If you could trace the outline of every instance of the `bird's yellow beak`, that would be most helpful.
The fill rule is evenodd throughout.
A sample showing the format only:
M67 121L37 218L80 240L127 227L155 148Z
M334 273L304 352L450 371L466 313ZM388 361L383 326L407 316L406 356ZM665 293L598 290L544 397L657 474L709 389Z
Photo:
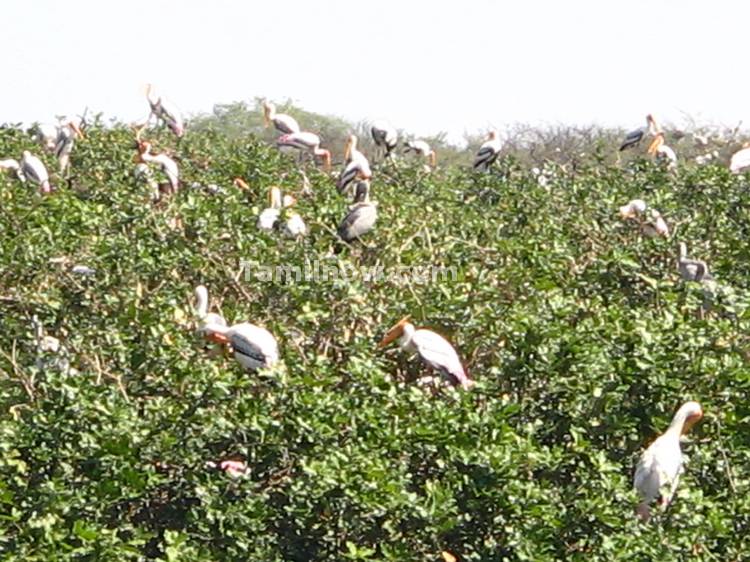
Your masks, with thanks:
M430 155L430 163L433 168L435 168L437 159L436 156L436 152L433 150Z
M344 157L345 161L348 161L351 155L352 149L351 151L352 145L352 139L350 136L347 140L345 147Z
M649 147L647 151L649 155L654 155L661 146L663 145L664 141L663 134L659 133L652 142Z
M264 102L263 106L264 110L264 127L266 128L270 126L270 118L271 108L269 104L265 102Z
M230 342L224 334L213 332L207 335L206 338L211 342L220 344L224 345Z
M404 330L404 325L410 320L410 316L406 316L397 323L394 327L389 330L379 344L378 343L377 349L382 349L402 335Z

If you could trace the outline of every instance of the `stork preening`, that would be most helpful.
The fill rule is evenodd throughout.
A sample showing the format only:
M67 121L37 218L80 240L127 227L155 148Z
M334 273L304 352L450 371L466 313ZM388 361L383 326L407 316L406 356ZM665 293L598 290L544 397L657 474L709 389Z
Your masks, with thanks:
M660 131L653 116L650 114L646 116L647 125L632 131L628 133L619 148L619 151L623 151L630 148L637 146L647 134L654 136Z
M496 160L502 148L502 144L498 137L497 132L493 130L488 134L488 138L480 147L474 160L473 167L474 170L483 172L487 171Z
M153 117L164 122L168 127L178 138L183 135L185 129L183 120L179 110L173 103L162 96L155 93L152 84L146 85L146 95L150 108L150 113L147 122Z
M213 314L208 314L208 290L203 286L198 286L196 290L196 311L199 316L199 323L198 332L208 340L225 345L230 345L236 359L244 369L254 372L272 366L277 363L279 358L277 341L271 333L264 328L246 322L228 326L223 317Z
M264 121L264 125L266 128L272 124L277 131L282 134L286 134L299 133L301 130L297 121L289 115L281 113L277 113L275 105L267 101L263 101Z
M287 134L280 137L276 142L278 149L285 153L296 151L300 162L304 154L310 154L315 158L321 158L324 163L324 167L326 171L330 170L331 162L331 156L329 151L320 147L321 140L319 136L313 133L302 131L302 132Z
M357 148L357 139L356 135L350 135L347 141L344 158L345 158L346 164L339 177L337 184L338 192L343 192L356 180L363 180L367 181L371 179L372 174L368 159Z
M422 328L417 329L409 321L410 317L407 316L401 320L389 331L378 345L379 350L398 338L400 348L408 352L416 352L427 366L437 372L452 384L460 384L463 389L468 390L475 384L468 376L454 347L442 336L430 330Z
M655 501L662 509L666 508L673 498L679 483L680 476L683 470L683 458L680 442L681 436L687 433L693 425L702 418L703 412L699 403L690 401L682 405L673 418L666 432L656 439L642 454L637 465L634 478L634 486L641 499L636 511L639 518L643 521L648 521L651 516L651 504Z
M349 208L349 212L338 227L338 234L340 238L346 242L351 242L359 239L365 234L372 230L377 220L377 203L369 200L369 181L359 181L355 189L355 196L353 204Z
M165 153L151 154L152 145L149 142L140 140L140 131L138 131L137 138L138 149L137 162L145 164L156 164L165 175L168 181L168 191L175 194L178 190L180 185L179 174L179 169L177 163Z
M33 155L26 149L23 154L20 164L20 170L23 176L38 185L41 193L46 194L50 193L53 189L50 183L48 171L42 161L37 157Z
M396 129L388 123L384 121L378 121L373 123L370 130L372 138L377 147L382 150L385 158L391 157L393 150L398 146L398 133Z
M428 143L423 140L417 140L413 141L407 141L405 144L404 155L412 152L418 156L428 160L429 164L432 168L436 168L436 152L430 147Z

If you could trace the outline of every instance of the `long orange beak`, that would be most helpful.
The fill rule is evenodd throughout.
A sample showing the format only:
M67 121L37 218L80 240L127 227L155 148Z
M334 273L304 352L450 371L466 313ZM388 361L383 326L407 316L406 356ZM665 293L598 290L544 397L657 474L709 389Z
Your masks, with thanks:
M432 167L435 168L436 166L436 152L433 150L430 155L430 162Z
M652 142L649 147L647 151L649 155L654 155L657 151L664 143L663 133L659 133Z
M410 319L410 316L406 316L397 323L394 327L389 330L379 344L378 343L377 349L381 349L385 347L392 342L398 338L403 334L404 326Z
M344 158L347 162L350 158L352 150L352 140L351 135L347 140L345 148Z
M249 185L241 178L238 177L234 179L233 184L234 185L239 188L245 190L249 190Z
M330 171L331 167L331 156L329 151L324 149L324 151L322 155L322 157L324 161L324 167L325 171Z
M270 126L270 116L271 110L270 106L266 103L264 103L264 127L266 128Z

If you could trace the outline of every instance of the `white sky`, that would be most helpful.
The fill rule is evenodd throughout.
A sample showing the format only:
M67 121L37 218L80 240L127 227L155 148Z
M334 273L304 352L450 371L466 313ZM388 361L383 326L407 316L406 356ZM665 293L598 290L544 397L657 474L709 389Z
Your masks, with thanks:
M353 120L384 117L400 128L424 135L447 130L455 140L464 133L515 122L623 125L626 129L641 125L648 111L664 121L683 122L683 111L699 119L731 125L749 117L747 25L750 5L742 0L431 0L282 0L261 2L218 0L131 0L116 2L97 0L2 0L0 43L5 68L0 107L0 122L50 121L57 114L79 114L85 106L128 121L144 117L148 111L142 88L150 81L187 113L211 111L212 105L263 96L282 101L289 98L312 111L339 115Z

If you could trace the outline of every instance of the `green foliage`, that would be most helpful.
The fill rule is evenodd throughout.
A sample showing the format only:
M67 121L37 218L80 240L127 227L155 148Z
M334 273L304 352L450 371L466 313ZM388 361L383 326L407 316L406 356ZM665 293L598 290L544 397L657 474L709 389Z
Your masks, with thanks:
M748 321L748 182L718 166L688 167L674 175L638 158L622 169L586 156L572 168L548 162L549 182L544 186L513 158L505 158L491 174L477 176L458 165L427 174L405 160L376 170L372 191L381 211L378 225L362 245L342 246L332 233L348 207L328 176L309 167L313 197L299 196L297 208L312 230L302 242L260 232L255 226L270 184L299 195L301 177L294 166L254 133L261 121L235 121L247 109L228 107L192 129L178 142L166 133L150 133L156 148L173 151L186 185L217 183L220 195L189 187L155 207L133 173L133 131L93 124L74 149L69 177L52 179L60 190L45 198L11 176L0 177L0 543L3 560L439 560L443 550L464 560L740 560L748 549L749 498ZM632 474L638 454L668 423L679 403L699 399L707 414L686 447L690 460L674 505L647 526L635 522ZM209 351L193 334L191 292L199 282L208 285L213 303L231 322L248 320L265 326L280 339L283 367L249 377L232 359ZM470 392L424 390L414 382L422 367L395 348L380 352L374 346L387 328L405 313L451 337L479 385ZM264 281L240 269L241 259L268 265L301 265L314 260L343 267L440 265L455 268L456 277L406 287L396 279ZM727 292L701 317L702 288L679 281L675 266L676 240L686 240L693 255L707 261ZM616 216L617 206L641 196L664 214L675 234L672 240L648 239ZM1 154L15 157L34 144L15 127L0 130ZM228 456L246 459L251 474L236 480L205 465ZM38 349L32 325L34 315L65 348L56 354ZM97 270L89 277L71 272L77 263ZM247 178L249 191L230 186L236 176Z

